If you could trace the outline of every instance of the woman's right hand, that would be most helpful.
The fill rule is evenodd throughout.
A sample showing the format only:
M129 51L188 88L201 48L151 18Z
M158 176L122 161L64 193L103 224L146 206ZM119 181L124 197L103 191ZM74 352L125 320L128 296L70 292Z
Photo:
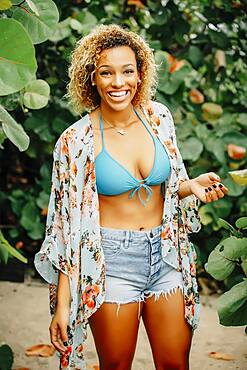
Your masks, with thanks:
M62 343L66 342L68 343L67 327L69 322L69 307L57 307L55 314L51 322L49 329L51 342L58 351L63 354L67 349L67 347Z

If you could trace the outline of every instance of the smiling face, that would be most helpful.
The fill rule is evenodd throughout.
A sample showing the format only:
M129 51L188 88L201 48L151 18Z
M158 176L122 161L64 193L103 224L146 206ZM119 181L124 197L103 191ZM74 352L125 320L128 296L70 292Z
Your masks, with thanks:
M114 110L120 111L129 107L137 89L139 77L139 73L137 70L137 65L134 51L128 46L120 46L102 50L94 76L97 89L101 99L101 105Z

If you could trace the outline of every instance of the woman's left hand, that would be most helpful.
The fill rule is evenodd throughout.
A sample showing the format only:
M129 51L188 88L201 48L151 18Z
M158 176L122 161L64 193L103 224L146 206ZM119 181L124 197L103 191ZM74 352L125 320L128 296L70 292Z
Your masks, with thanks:
M224 195L228 193L228 188L227 188L220 182L220 178L214 172L211 172L200 175L194 179L190 179L191 187L191 192L198 198L205 203L212 202L224 197Z

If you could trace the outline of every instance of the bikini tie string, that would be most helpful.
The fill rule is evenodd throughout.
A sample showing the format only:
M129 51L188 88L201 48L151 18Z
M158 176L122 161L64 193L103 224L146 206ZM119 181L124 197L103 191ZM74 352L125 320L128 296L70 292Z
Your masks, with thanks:
M138 195L138 196L141 203L145 206L149 201L152 195L153 191L152 191L151 187L150 187L144 183L142 183L135 187L129 195L129 197L131 200L137 191ZM146 201L143 200L141 196L140 191L141 188L144 188L146 191L147 197Z

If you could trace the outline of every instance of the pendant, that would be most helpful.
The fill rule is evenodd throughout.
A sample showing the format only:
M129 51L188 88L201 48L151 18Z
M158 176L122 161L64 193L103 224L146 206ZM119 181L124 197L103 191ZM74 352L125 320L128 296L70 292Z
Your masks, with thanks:
M125 135L126 133L124 129L120 129L116 131L118 132L118 133L122 135Z

